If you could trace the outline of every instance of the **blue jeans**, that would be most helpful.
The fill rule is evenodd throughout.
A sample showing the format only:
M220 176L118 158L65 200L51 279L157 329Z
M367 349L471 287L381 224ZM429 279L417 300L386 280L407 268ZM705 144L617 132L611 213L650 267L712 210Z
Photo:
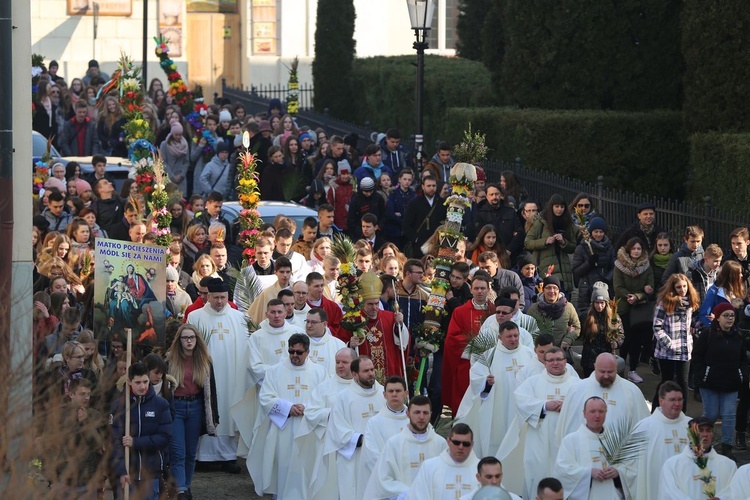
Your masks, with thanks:
M703 400L703 416L715 422L720 414L722 421L722 432L721 443L731 445L733 444L733 437L736 417L737 391L729 392L722 392L704 388L699 389Z
M197 399L190 401L174 398L175 417L173 423L170 449L171 457L171 473L176 483L178 492L186 491L191 485L195 467L197 448L204 416L204 403L203 396L199 395Z

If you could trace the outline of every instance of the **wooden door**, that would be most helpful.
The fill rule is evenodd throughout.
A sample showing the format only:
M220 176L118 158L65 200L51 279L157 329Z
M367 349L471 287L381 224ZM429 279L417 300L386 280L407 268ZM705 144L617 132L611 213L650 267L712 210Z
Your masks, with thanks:
M190 84L199 83L203 86L206 103L213 103L213 92L221 92L222 77L226 79L228 85L239 86L241 82L241 62L242 52L240 15L236 14L204 13L187 13L187 24L186 57L188 64L188 72Z

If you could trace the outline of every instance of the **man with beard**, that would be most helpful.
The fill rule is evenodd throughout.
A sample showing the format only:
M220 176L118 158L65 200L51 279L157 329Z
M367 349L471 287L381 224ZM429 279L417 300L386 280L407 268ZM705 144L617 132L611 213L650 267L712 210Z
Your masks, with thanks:
M523 248L523 238L524 232L513 208L505 204L502 194L501 188L495 184L488 184L486 188L486 199L480 202L477 206L475 218L475 225L477 233L484 225L490 224L494 226L496 231L497 237L502 240L507 250L510 251L513 262Z
M328 378L325 369L309 360L310 340L305 334L295 333L288 338L288 357L268 369L259 396L260 415L255 422L254 437L248 458L247 465L258 495L273 494L280 498L309 499L308 486L315 463L314 441L315 437L312 433L304 439L296 440L295 435L305 417L305 411L312 398L313 389Z
M684 446L688 443L687 426L689 419L682 411L683 395L681 387L675 382L667 381L660 385L658 393L659 405L650 416L640 421L633 429L633 433L645 432L648 438L648 445L634 460L626 462L623 478L630 494L635 498L659 498L658 487L661 469L666 461L673 456L678 455Z
M448 448L446 441L436 434L430 423L431 417L431 408L429 399L425 396L417 395L410 400L407 411L408 423L395 435L388 440L373 469L364 498L369 499L395 498L409 490L423 462L437 456Z
M687 498L700 498L707 497L704 489L706 484L703 480L704 475L710 471L714 483L713 494L712 498L736 498L729 495L729 490L733 476L737 469L735 462L728 458L717 453L712 446L714 436L712 421L706 417L698 417L688 422L688 427L693 427L698 434L703 455L707 460L706 469L699 469L695 462L696 456L691 446L685 446L680 454L673 456L665 462L661 470L658 498L662 500L681 500Z
M338 500L339 496L338 487L338 477L336 459L338 454L329 454L324 456L324 452L329 415L341 392L347 390L352 382L351 362L357 358L357 352L350 348L344 347L335 354L335 362L336 366L334 375L317 386L313 391L311 401L305 411L305 417L296 436L297 440L314 433L316 439L314 443L316 455L316 466L312 472L312 480L310 484L310 495L319 500Z
M648 417L649 413L647 405L639 388L631 382L618 376L616 372L617 368L616 358L611 353L601 353L596 360L594 373L571 389L560 414L556 437L559 442L568 434L577 430L582 423L582 409L585 401L592 396L597 396L606 402L608 413L608 421L611 426L620 426L615 422L622 421L627 422L630 430L641 420Z
M340 498L362 498L369 476L365 463L363 450L367 421L375 415L380 408L378 399L383 387L376 381L375 366L369 357L361 356L352 361L351 370L354 381L348 388L342 391L334 402L330 415L326 436L325 455L335 454L338 477L338 489Z
M511 423L517 414L513 394L517 387L516 373L534 360L535 356L531 349L520 344L518 326L509 321L499 326L499 341L496 346L479 355L470 370L470 384L460 404L456 418L476 429L477 455L481 457L495 455L506 434Z

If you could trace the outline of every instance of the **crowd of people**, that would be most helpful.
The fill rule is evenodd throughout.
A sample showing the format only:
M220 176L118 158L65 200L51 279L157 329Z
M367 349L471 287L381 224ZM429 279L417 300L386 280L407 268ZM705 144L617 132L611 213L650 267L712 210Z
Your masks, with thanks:
M85 178L76 162L55 165L35 208L33 239L35 264L34 307L35 409L41 435L66 429L65 446L41 439L39 452L50 487L81 496L102 490L106 476L116 495L130 487L153 499L168 489L179 498L190 498L196 462L216 462L228 473L240 473L237 456L245 457L256 493L286 498L472 498L480 486L501 486L522 498L696 498L702 487L687 434L689 391L704 404L702 415L694 420L718 498L747 498L750 480L747 466L735 472L733 449L745 450L750 397L747 350L750 327L750 232L741 226L722 241L704 245L702 228L691 224L678 243L659 227L654 204L639 205L633 225L614 236L589 194L536 201L511 170L502 172L497 183L489 182L481 166L464 218L441 327L446 339L434 353L425 352L418 342L438 254L437 233L447 216L444 202L450 194L451 146L443 141L419 166L405 148L398 130L390 129L360 151L357 135L337 136L299 124L274 100L263 115L249 115L241 104L221 103L209 105L204 134L194 138L184 116L155 79L149 87L147 109L170 180L173 243L166 250L167 344L149 353L132 345L134 363L127 367L126 340L118 328L95 332L93 318L93 245L96 237L153 244L151 223L130 180L117 194L104 156L122 152L118 101L107 96L98 109L88 103L106 79L93 60L86 78L65 85L53 63L39 87L34 129L56 140L64 154L93 157L94 172ZM283 214L261 228L253 264L241 269L240 229L223 214L222 204L236 198L235 169L244 131L259 161L261 200L297 201L318 212L300 225ZM342 326L341 263L332 253L333 237L344 234L354 242L367 336L354 336ZM648 445L626 460L614 462L600 440L608 431L616 437L643 431ZM115 324L139 298L137 278L123 277L122 297L108 317ZM639 387L646 364L662 380L649 407ZM422 357L429 367L422 387L415 390L413 372ZM455 420L446 439L434 431L441 417ZM484 351L476 354L468 344L472 338L487 339ZM713 425L721 416L721 440L714 450ZM125 430L125 393L130 398L130 430ZM71 461L67 446L77 446L78 459Z

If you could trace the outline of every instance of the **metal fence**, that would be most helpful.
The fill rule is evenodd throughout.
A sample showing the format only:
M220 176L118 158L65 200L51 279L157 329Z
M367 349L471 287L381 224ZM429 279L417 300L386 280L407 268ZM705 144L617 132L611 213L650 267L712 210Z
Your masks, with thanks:
M690 225L700 225L705 232L704 247L714 242L724 248L728 246L730 232L737 227L746 226L750 220L750 209L735 212L725 211L714 207L710 196L705 196L703 204L683 202L608 188L604 186L604 176L599 176L597 183L591 183L545 171L524 167L519 157L512 161L491 161L484 164L489 182L499 182L501 171L512 170L520 179L524 187L543 209L552 194L559 193L567 200L572 200L579 192L587 193L596 209L607 222L612 238L616 239L621 231L636 221L636 207L643 202L653 202L657 208L657 224L670 234L674 242L678 244L682 240L684 229ZM312 112L313 87L305 85L300 90L300 111L297 118L299 123L314 128L323 127L329 135L346 135L355 132L359 137L359 150L363 151L372 142L370 138L373 130L367 121L363 126L330 117L326 109L323 114ZM234 102L241 102L249 113L256 114L267 111L270 99L276 98L285 101L288 89L283 85L253 86L248 90L228 86L222 81L222 95Z
M747 226L750 221L750 210L738 211L727 211L714 207L710 196L706 196L702 204L683 202L608 188L604 186L605 176L599 176L596 184L570 178L546 171L525 168L519 158L512 162L489 162L486 166L488 182L499 182L501 171L510 170L516 174L531 197L535 199L542 209L553 194L560 194L569 202L579 193L586 193L595 208L607 222L611 234L615 240L623 230L636 221L636 207L643 202L651 202L655 204L657 213L657 224L669 233L673 242L678 243L682 241L685 228L690 225L698 225L705 231L704 248L711 243L717 243L721 248L729 247L729 233L739 226Z
M361 125L330 117L327 107L322 114L312 111L312 102L313 88L309 86L304 86L307 91L304 95L300 89L300 110L296 117L298 124L309 126L312 130L319 127L325 129L329 137L333 135L344 136L353 133L357 134L359 138L358 143L359 151L364 151L368 144L372 144L371 135L374 131L368 121ZM233 102L241 102L248 113L253 115L267 112L270 100L275 97L283 101L286 99L287 88L283 86L251 86L249 90L228 86L223 78L222 83L222 97L226 98Z

